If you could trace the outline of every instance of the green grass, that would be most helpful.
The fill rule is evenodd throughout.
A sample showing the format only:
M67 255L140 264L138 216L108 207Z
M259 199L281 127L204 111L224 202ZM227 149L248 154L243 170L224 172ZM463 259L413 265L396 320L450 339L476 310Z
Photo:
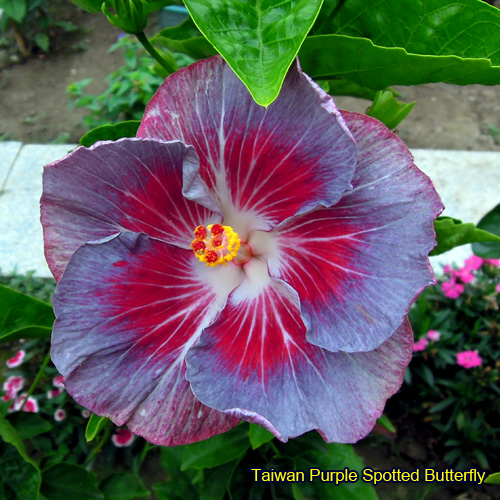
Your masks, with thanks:
M51 278L43 278L34 276L35 273L33 271L23 275L13 273L8 275L4 275L0 274L0 285L6 286L19 292L36 298L44 302L49 303L56 286L55 280Z

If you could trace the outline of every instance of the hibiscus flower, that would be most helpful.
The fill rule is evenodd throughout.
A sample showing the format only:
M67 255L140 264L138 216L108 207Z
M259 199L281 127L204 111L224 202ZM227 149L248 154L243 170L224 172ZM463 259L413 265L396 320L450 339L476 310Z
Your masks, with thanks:
M435 244L433 220L443 207L429 179L414 166L412 156L400 140L376 120L356 113L339 113L332 99L293 64L277 100L266 109L255 104L247 90L219 56L199 62L168 77L146 109L137 137L81 148L45 168L42 208L46 258L58 284L53 300L56 317L52 341L52 357L67 390L80 404L156 444L167 445L190 443L226 431L244 420L261 424L283 441L316 428L327 441L355 442L369 432L382 411L386 400L399 388L413 349L413 336L406 317L411 303L423 288L434 281L427 255Z

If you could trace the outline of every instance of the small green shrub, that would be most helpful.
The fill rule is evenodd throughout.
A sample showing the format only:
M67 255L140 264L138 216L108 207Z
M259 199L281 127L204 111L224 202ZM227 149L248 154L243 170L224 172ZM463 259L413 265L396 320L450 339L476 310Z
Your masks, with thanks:
M57 27L67 32L74 31L78 28L74 24L68 21L54 19L53 13L61 2L53 0L0 0L0 34L5 33L11 37L18 50L24 58L27 56L36 48L44 52L49 52L50 48L50 41L49 32L52 28Z
M500 459L500 313L499 307L500 287L500 261L471 257L461 269L446 266L443 276L439 277L437 284L427 289L417 300L410 313L410 319L415 333L414 357L405 375L405 384L400 395L412 417L430 423L441 436L446 436L444 460L460 469L477 462L483 468L489 468L492 463L497 464Z
M70 84L67 91L70 97L70 108L86 108L91 111L83 120L85 126L91 129L106 124L114 123L125 120L141 119L144 113L144 107L164 80L151 69L152 60L139 43L129 36L123 36L118 42L111 47L110 51L114 51L120 48L124 48L124 58L125 64L107 77L108 88L100 95L85 94L85 88L93 79L87 79Z

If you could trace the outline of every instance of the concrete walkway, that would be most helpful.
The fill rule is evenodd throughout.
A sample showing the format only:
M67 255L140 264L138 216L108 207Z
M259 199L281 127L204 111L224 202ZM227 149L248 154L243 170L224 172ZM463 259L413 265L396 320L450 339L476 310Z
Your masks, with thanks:
M24 145L19 142L0 142L0 272L4 275L13 271L22 274L33 270L37 276L46 277L52 276L44 260L42 232L39 220L39 201L42 190L42 166L61 158L76 145ZM433 150L414 150L415 162L432 179L446 206L445 214L469 222L477 223L484 214L500 203L500 153ZM439 272L440 265L453 261L461 264L471 253L470 247L464 246L432 259L433 267Z

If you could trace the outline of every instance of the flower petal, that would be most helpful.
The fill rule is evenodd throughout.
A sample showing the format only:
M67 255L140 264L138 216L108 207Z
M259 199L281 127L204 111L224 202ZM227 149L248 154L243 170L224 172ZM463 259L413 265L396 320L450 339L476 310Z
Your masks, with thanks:
M305 337L305 327L300 318L297 294L283 282L274 280L256 297L244 298L245 282L230 295L228 304L217 321L203 332L198 343L187 354L187 377L197 398L206 404L221 411L263 425L283 441L316 428L328 442L355 442L369 432L382 412L385 402L401 385L405 369L411 358L413 335L406 319L392 337L372 352L358 353L330 352L308 343Z
M251 229L268 230L287 217L307 211L321 203L328 206L336 202L344 191L350 187L357 149L332 99L293 64L276 101L267 108L257 105L245 87L222 58L216 56L192 65L169 76L150 102L138 132L138 137L154 137L166 140L178 139L195 147L200 159L200 174L223 213L225 223L233 227L243 239ZM202 203L193 192L187 196Z
M352 352L372 350L388 338L401 323L415 297L424 287L433 282L433 275L427 255L435 245L433 221L442 209L442 204L429 178L414 166L411 154L400 140L376 120L356 113L343 113L360 149L352 190L345 193L337 205L326 209L318 209L287 220L267 237L273 242L263 253L268 259L270 275L288 282L299 293L302 316L308 328L307 340L327 350Z
M182 194L183 182L183 164L187 167L183 183L189 185L194 183L198 162L195 151L179 142L166 143L155 140L122 139L116 142L100 142L88 149L80 147L62 159L45 167L43 181L44 185L41 203L41 217L44 233L46 258L55 278L59 279L72 253L83 243L111 236L123 230L142 232L183 248L188 248L193 238L192 231L199 224L218 222L222 219L206 208L186 199Z
M167 445L182 444L204 439L233 427L238 420L206 407L195 398L185 378L185 355L189 347L196 342L202 329L210 324L225 304L228 294L241 280L241 271L235 266L220 267L205 275L206 267L197 261L193 253L146 236L126 232L118 235L103 243L85 244L74 253L52 299L57 320L54 325L52 343L52 360L65 379L65 387L78 403L99 415L106 416L120 426L125 424L135 433L156 444Z

